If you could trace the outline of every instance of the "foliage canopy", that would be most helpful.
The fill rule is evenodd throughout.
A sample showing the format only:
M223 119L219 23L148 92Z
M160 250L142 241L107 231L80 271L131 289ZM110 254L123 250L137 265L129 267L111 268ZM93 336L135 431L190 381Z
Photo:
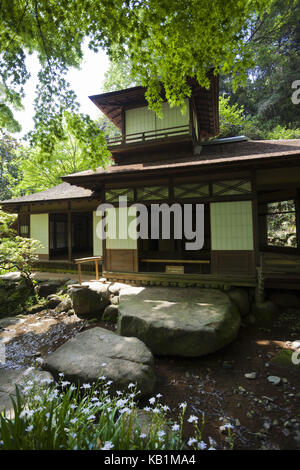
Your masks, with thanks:
M212 69L215 73L231 71L234 83L244 82L246 77L245 71L252 60L243 39L247 37L250 19L269 8L272 0L201 0L125 0L2 0L0 4L0 82L4 88L4 103L0 109L2 115L14 106L21 106L25 83L29 77L25 61L26 53L37 52L41 66L35 106L35 130L31 137L40 143L44 151L51 152L55 145L55 138L65 138L62 129L63 111L76 112L77 108L75 96L65 78L68 67L78 66L82 57L82 44L86 37L91 50L104 49L112 59L121 58L129 60L132 78L147 87L147 97L150 107L159 113L161 104L160 91L162 83L166 91L166 96L171 105L183 105L184 97L191 95L186 77L195 77L202 86L209 86L207 72Z

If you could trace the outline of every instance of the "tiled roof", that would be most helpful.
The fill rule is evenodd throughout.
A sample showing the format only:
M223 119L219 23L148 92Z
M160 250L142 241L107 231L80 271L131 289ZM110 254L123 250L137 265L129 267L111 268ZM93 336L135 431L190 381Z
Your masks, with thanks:
M126 164L121 164L110 166L105 169L101 168L97 168L95 172L91 170L84 171L65 176L63 180L72 182L72 179L98 175L126 173L155 170L180 167L212 165L217 164L225 164L231 162L256 161L254 160L289 156L296 155L300 155L300 139L295 139L291 140L271 140L249 141L226 143L210 145L203 145L199 155L188 155L178 158L169 158L163 161L146 161L138 163Z
M76 198L87 198L91 196L92 192L91 190L80 187L75 186L65 182L56 186L41 192L36 193L29 195L24 196L2 201L0 201L0 205L3 204L20 203L45 201L66 200Z

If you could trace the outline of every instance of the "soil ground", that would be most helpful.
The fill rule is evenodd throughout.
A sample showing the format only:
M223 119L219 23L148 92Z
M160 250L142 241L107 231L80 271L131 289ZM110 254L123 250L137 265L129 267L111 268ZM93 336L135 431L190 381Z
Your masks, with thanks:
M293 366L284 368L270 364L270 359L283 349L290 348L289 341L300 340L300 311L290 309L281 315L272 329L260 328L253 326L242 326L236 341L227 347L211 355L199 358L155 357L155 371L157 378L155 392L164 395L160 400L171 408L171 417L176 421L180 403L187 402L186 419L192 414L204 419L203 439L207 442L209 437L214 438L218 449L229 448L227 433L220 433L220 426L229 423L233 425L233 433L234 449L300 449L300 370ZM6 364L1 366L15 368L33 364L39 356L44 357L71 337L86 328L97 326L114 329L113 326L99 322L89 324L73 315L57 314L49 309L35 314L19 316L16 324L7 325L0 331L0 335L6 344ZM279 385L270 384L267 379L270 374L282 378ZM194 434L192 425L187 423L184 429L185 439ZM243 374L256 372L256 379L247 379ZM146 406L147 399L141 405Z

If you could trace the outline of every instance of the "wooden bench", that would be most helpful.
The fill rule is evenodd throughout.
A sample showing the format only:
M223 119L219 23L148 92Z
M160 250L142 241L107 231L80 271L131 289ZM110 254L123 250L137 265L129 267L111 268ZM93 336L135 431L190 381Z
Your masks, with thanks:
M99 280L99 272L98 261L101 260L102 260L102 256L96 256L92 257L88 257L84 258L76 259L74 261L78 266L78 278L80 286L82 282L81 273L81 264L86 263L93 261L95 261L96 280Z
M188 259L190 260L180 259L167 259L145 258L140 260L141 262L150 263L165 263L166 265L166 271L167 273L178 274L184 274L184 269L183 264L210 264L210 260L194 260ZM172 266L173 264L178 265L183 265L181 266ZM169 265L167 264L171 264L171 266Z

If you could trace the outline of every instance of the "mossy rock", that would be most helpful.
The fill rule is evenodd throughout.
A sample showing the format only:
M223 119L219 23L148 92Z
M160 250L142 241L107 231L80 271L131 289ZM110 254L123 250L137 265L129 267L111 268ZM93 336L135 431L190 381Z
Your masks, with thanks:
M134 288L130 287L121 291L120 296L118 323L118 332L121 336L138 338L146 344L153 354L169 356L197 357L212 353L226 346L236 339L241 322L241 318L237 307L226 294L216 289L209 289L187 288L183 289L171 288Z
M291 350L285 349L282 350L282 351L270 360L270 364L278 366L284 368L296 369L300 370L300 350L296 359L298 358L298 364L296 364L292 357L295 352L297 356L297 352Z
M1 287L0 291L0 318L19 314L25 307L27 300L31 297L33 293L32 289L23 282L22 281L18 283L15 283L12 289L10 285L5 291L5 296Z
M115 305L111 304L113 305L108 305L105 309L101 320L113 323L116 323L118 319L118 313L119 315L118 307L119 306Z
M248 315L250 311L250 305L249 298L247 290L240 288L234 288L227 292L228 295L231 299L237 306L241 315L244 317Z

